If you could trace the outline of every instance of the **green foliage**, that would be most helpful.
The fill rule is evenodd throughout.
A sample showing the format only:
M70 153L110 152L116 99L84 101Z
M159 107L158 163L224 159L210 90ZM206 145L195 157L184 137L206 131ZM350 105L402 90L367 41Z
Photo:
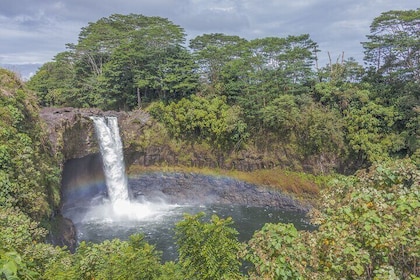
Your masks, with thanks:
M74 266L74 257L66 248L56 247L50 244L33 242L30 246L27 246L22 254L22 257L24 261L30 269L39 275L36 279L78 279L76 271L76 266Z
M333 64L329 55L330 63L321 69L317 69L317 75L320 83L330 83L339 86L345 84L349 84L356 83L361 81L365 73L365 69L353 58L351 58L344 60L344 52L339 58L343 59L340 63L338 60Z
M410 124L411 129L400 132L399 126L404 122L404 118L397 106L384 104L378 99L373 99L374 95L372 92L373 87L365 83L355 84L344 83L339 86L336 81L318 83L315 87L314 98L323 105L328 107L340 114L335 117L342 120L343 133L348 151L348 163L357 169L363 166L367 166L375 162L379 162L393 156L405 154L407 148L414 150L417 144L412 135L417 133L414 128L415 118L413 114ZM411 139L408 144L406 138L408 134L411 134Z
M361 108L353 108L352 110L348 110L344 119L346 122L346 137L350 147L354 152L364 159L371 163L378 162L385 160L394 152L399 151L404 145L404 140L397 134L393 128L395 122L399 119L398 112L392 107L385 107L373 102L369 102Z
M183 221L177 223L175 230L177 243L179 250L179 263L184 274L184 279L239 279L240 275L239 271L240 263L238 259L238 255L240 244L237 240L237 236L238 232L230 226L233 224L232 218L222 219L213 214L209 223L204 223L202 219L204 215L202 212L194 216L186 215Z
M54 106L61 105L66 106L77 105L79 107L86 107L85 99L80 96L74 86L74 80L76 75L75 68L71 60L71 56L69 52L64 52L55 56L55 62L48 62L41 66L35 75L27 83L28 88L35 91L37 95L39 103L43 106ZM74 96L80 97L76 100L72 100Z
M181 266L177 263L171 261L169 262L165 262L161 267L161 274L155 279L160 280L165 280L180 279L184 279L184 278Z
M335 158L342 157L345 155L343 151L345 150L344 143L344 137L342 129L343 124L335 112L324 107L313 104L310 104L301 110L295 130L296 140L302 155L306 157L313 156L318 156L321 158Z
M183 29L164 18L132 14L126 15L115 14L101 19L83 28L80 33L78 43L67 45L68 51L59 54L55 57L55 61L43 65L29 83L30 87L37 92L42 105L51 106L98 107L104 109L112 109L129 110L141 106L143 102L149 102L158 98L171 99L189 95L197 86L197 77L194 71L195 65L190 54L182 45L185 39L185 35Z
M256 232L242 252L244 259L254 265L248 272L251 279L304 279L303 274L306 264L305 245L300 239L300 234L292 224L266 224L260 231Z
M313 95L314 100L320 103L324 106L337 110L343 114L346 110L351 110L354 108L359 108L368 102L371 98L371 94L369 90L369 86L366 84L356 84L346 83L338 84L335 82L320 82L315 85L315 89Z
M5 252L5 253L0 250L0 279L14 280L25 279L36 279L40 276L35 272L30 270L22 260L21 256L15 252Z
M273 100L268 105L261 109L262 120L266 127L278 133L280 137L284 137L289 140L290 135L294 130L299 120L301 112L298 104L294 95L286 94L278 97Z
M263 118L261 114L269 104L284 95L306 95L313 80L313 71L310 69L314 62L314 58L316 51L316 44L308 37L310 36L305 34L298 36L289 36L285 38L272 37L252 40L242 47L240 56L233 62L227 65L224 74L228 98L244 110L244 117L248 124L259 134L266 131L260 131Z
M45 140L45 136L41 130L35 98L15 75L0 68L0 255L1 279L39 279L41 269L31 261L33 255L30 249L38 246L37 244L44 241L48 231L40 226L40 222L45 221L58 203L59 172L57 167L52 166L58 163L46 152L48 148Z
M419 264L420 256L420 170L408 160L384 163L374 166L369 170L361 171L355 176L345 177L335 180L331 186L322 192L320 210L312 212L313 220L319 225L319 229L313 232L299 232L291 225L267 225L252 237L242 255L255 266L250 272L251 279L413 279L420 276Z
M223 74L224 65L233 61L242 54L241 51L242 46L246 43L246 40L237 36L233 36L217 33L207 34L198 36L191 40L189 47L192 49L194 57L200 67L198 68L202 81L202 91L210 93L222 93L221 87L222 85L221 81Z
M227 106L224 98L216 97L210 99L197 96L192 96L189 98L184 98L177 102L172 102L165 106L162 102L153 104L149 109L150 114L159 120L164 124L168 131L174 138L190 142L204 142L219 150L228 150L236 145L240 145L241 141L246 140L247 136L246 131L246 124L241 120L238 108Z
M346 157L346 150L343 132L343 123L336 111L319 105L313 102L307 102L300 104L300 99L293 95L285 94L268 103L260 112L263 123L263 142L267 149L271 149L273 143L280 143L283 147L288 146L293 148L289 150L296 157L306 162L314 161L313 165L317 166L319 172L329 172L331 162L334 165L338 159Z
M38 219L47 216L51 210L49 202L54 203L52 195L54 188L58 187L59 176L57 170L48 164L55 160L45 153L47 148L44 142L44 137L37 114L38 113L33 96L25 89L21 83L12 73L1 70L0 75L0 86L2 90L0 94L0 184L0 205L11 207L16 206L20 207L20 210L32 217Z
M315 61L315 57L317 50L317 44L311 40L309 34L304 34L297 36L288 36L284 38L271 37L251 40L249 44L250 51L256 58L252 62L256 64L253 66L254 74L252 77L252 83L262 88L253 87L251 91L258 91L260 96L271 99L275 96L283 93L298 94L306 93L309 85L313 77L313 72L311 69Z
M420 89L419 85L420 77L419 52L420 40L420 32L418 27L420 20L420 9L415 10L399 11L394 10L383 13L374 19L371 25L371 34L367 36L368 41L363 43L365 50L365 60L370 66L368 74L364 79L373 85L373 92L378 101L382 104L394 106L399 112L400 119L394 130L401 134L404 145L398 154L403 154L413 155L418 154L419 140L419 134L418 109L420 105Z
M365 49L366 59L370 63L373 68L383 76L393 79L397 78L409 82L411 81L419 83L420 79L419 61L420 31L418 27L420 19L420 9L415 10L399 11L388 11L375 18L370 26L371 34L367 36L370 41L362 43Z
M420 259L420 233L419 229L420 213L420 171L408 161L398 161L372 167L370 171L359 173L357 177L347 178L337 182L323 194L323 207L325 215L321 220L321 227L317 236L319 245L322 249L320 259L324 265L323 270L333 275L351 277L363 275L374 278L389 272L389 277L394 273L401 279L407 279L411 274L419 276L418 263Z
M2 237L0 241L0 248L9 251L15 250L19 252L23 252L26 247L30 245L34 242L38 242L43 240L47 233L45 229L39 227L37 222L32 220L18 209L8 207L0 206L0 236Z
M69 259L67 254L57 259L48 268L45 273L45 279L143 279L157 279L163 275L176 275L176 269L168 264L165 268L164 274L161 273L158 253L155 251L154 247L145 242L142 235L132 235L129 241L121 241L117 239L96 244L82 242L79 246L75 254Z

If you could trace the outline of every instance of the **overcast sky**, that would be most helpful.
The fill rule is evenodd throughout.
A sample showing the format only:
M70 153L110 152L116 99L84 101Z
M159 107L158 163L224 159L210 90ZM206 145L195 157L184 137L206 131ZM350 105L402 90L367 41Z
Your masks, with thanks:
M320 61L327 61L329 51L334 61L344 50L345 58L353 57L359 61L363 60L363 50L360 44L369 32L369 26L374 18L389 10L404 10L417 9L420 5L417 0L270 0L112 0L0 0L0 64L15 64L44 63L52 60L57 53L64 51L66 43L76 43L81 28L99 19L116 13L125 14L133 13L148 16L158 16L166 18L185 29L189 39L199 35L211 33L221 33L240 36L246 39L262 38L271 36L282 37L307 33L321 48Z

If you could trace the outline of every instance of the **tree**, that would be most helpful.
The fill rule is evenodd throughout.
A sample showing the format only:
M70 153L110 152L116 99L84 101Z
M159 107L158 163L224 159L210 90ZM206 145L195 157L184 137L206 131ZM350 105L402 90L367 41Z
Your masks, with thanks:
M37 273L28 269L26 263L22 261L21 257L18 253L14 252L8 252L4 253L0 251L0 278L9 280L19 279L23 278L24 279L34 279L39 276Z
M400 150L404 145L404 141L398 133L393 128L399 117L398 112L392 107L386 107L371 101L360 108L353 108L347 111L345 117L346 137L350 147L356 157L361 165L370 164L388 159L392 154Z
M156 17L147 19L141 28L135 28L129 33L115 50L104 69L103 81L104 93L110 100L114 100L114 106L123 109L131 109L140 106L142 102L155 100L160 98L165 99L177 98L188 95L197 87L197 79L194 73L195 66L190 55L182 45L185 35L182 29L167 20Z
M0 68L0 80L1 90L0 99L0 206L19 207L22 212L39 221L51 213L51 204L58 203L59 198L55 197L59 179L59 173L58 168L53 168L54 158L47 154L46 138L41 129L36 99L20 80L11 73Z
M360 82L364 76L365 70L354 58L344 59L344 52L341 57L341 62L339 62L339 59L334 63L330 60L329 64L324 67L317 69L319 82L328 82L332 83L337 86L342 84L349 83L356 84Z
M408 154L414 154L420 146L418 115L417 109L420 105L420 27L420 9L415 10L399 11L390 11L383 13L374 19L371 25L371 34L366 37L370 40L362 44L365 49L365 60L370 66L366 80L373 85L372 91L378 98L380 103L389 106L394 106L399 112L401 118L397 124L396 129L405 135L406 149Z
M75 254L71 255L63 255L53 261L49 265L44 273L44 279L150 279L157 279L161 274L161 266L159 262L159 254L153 246L144 241L144 237L139 234L131 235L128 241L122 241L118 239L107 240L99 244L81 242Z
M302 240L302 234L295 228L293 224L280 224L265 224L262 229L254 233L252 238L243 249L240 254L245 260L250 262L253 266L247 271L251 279L294 279L303 280L307 262L307 256L305 253L306 244Z
M298 124L299 116L301 113L299 106L296 101L295 96L288 94L284 94L275 99L266 106L261 109L261 114L262 120L264 124L267 129L278 134L279 138L286 141L290 141L290 136L293 132Z
M194 73L195 65L190 54L183 45L185 38L184 30L166 19L133 14L125 15L116 14L101 19L83 28L80 33L78 43L67 45L68 51L61 55L56 57L54 61L35 75L30 83L35 90L40 91L44 105L53 105L49 100L58 95L53 101L58 105L81 107L98 107L104 109L129 110L141 105L141 101L149 101L161 98L177 98L191 94L197 86L197 77ZM61 72L66 74L64 81Z
M48 231L39 224L47 224L54 207L58 207L59 199L59 177L58 162L49 153L46 137L42 131L38 114L39 109L32 91L28 90L22 82L12 73L4 69L0 69L0 237L0 279L9 279L35 279L42 275L35 272L39 269L30 261L34 256L31 251L37 244L44 242Z
M295 130L295 135L299 153L307 162L311 162L311 165L318 168L318 172L329 173L342 159L346 154L346 150L343 129L343 123L340 116L337 112L310 102L309 104L303 107L302 108Z
M246 79L248 84L242 88L242 92L235 95L235 104L239 105L245 112L244 117L253 134L260 135L265 134L261 113L264 112L264 108L281 95L287 94L296 95L306 95L312 83L312 78L313 74L311 67L315 59L316 45L306 34L299 36L289 36L285 38L272 37L260 39L256 39L249 42L247 54L243 59L249 60L250 66L244 67L247 72L242 74L241 79Z
M252 40L250 43L252 54L258 58L259 65L256 64L254 70L261 74L257 77L263 84L267 92L274 92L274 95L281 93L286 93L297 94L306 92L308 84L313 78L313 74L312 67L314 63L317 50L317 44L311 40L308 34L304 34L299 36L289 36L285 38L271 37Z
M74 102L80 102L80 108L85 101L80 100L73 100L76 93L76 91L73 86L76 75L74 61L71 52L63 52L58 54L54 57L54 61L45 63L40 68L34 76L28 81L27 86L36 92L38 97L38 101L41 106L55 106L59 105L70 106L74 106Z
M366 170L361 170L355 176L338 179L322 193L321 215L316 219L320 224L320 231L316 233L319 262L321 271L335 279L343 277L348 279L358 277L362 277L366 279L415 279L420 276L420 272L418 264L420 260L420 244L419 235L420 195L419 191L420 181L420 173L418 168L408 160L378 163Z
M240 52L238 46L246 42L246 40L237 36L232 36L219 33L215 33L211 34L205 34L197 37L191 40L189 46L192 50L197 63L200 66L199 71L202 82L205 86L207 84L210 88L210 92L220 93L221 71L225 64L236 59L240 58Z
M370 27L371 34L366 36L370 41L362 43L365 50L365 59L375 71L383 76L388 77L389 81L396 79L403 81L407 81L420 82L420 30L419 26L420 22L420 9L415 10L401 11L391 11L385 12L374 19Z

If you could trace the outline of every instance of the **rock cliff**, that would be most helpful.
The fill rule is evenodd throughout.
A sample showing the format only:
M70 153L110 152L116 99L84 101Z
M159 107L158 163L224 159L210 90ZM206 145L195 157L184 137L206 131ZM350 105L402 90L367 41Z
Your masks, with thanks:
M93 154L98 153L98 146L92 121L89 117L93 115L102 116L117 116L121 135L124 146L124 154L127 167L132 164L144 166L157 165L178 165L215 168L232 169L243 171L249 171L281 166L294 169L293 162L289 159L282 158L273 151L265 154L257 151L248 150L234 151L230 154L216 155L211 148L203 148L199 145L179 144L170 139L162 127L150 118L149 114L141 110L137 110L129 112L103 111L98 109L68 108L42 108L40 115L46 125L45 128L52 146L52 153L61 156L62 164L71 159L80 158Z
M102 111L98 109L68 108L43 108L40 113L41 118L44 122L46 132L48 133L50 142L52 147L52 153L58 155L62 155L62 163L75 158L80 158L100 152L96 137L92 120L91 121L90 116L117 116L124 143L130 143L128 137L135 137L135 133L141 133L142 126L148 121L149 117L145 112L137 111L131 113L111 111Z

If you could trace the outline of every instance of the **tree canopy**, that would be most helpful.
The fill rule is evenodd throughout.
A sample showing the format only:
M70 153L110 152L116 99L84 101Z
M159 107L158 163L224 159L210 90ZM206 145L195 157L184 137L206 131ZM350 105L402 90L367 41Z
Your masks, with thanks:
M234 150L251 148L263 153L274 151L273 159L276 165L318 165L317 172L334 170L349 172L387 158L410 156L418 158L420 93L419 86L419 10L384 12L373 20L367 39L364 43L366 68L352 58L338 60L323 66L318 65L319 46L307 34L247 40L238 36L218 33L200 35L191 39L187 49L185 32L181 27L164 18L132 14L126 15L115 14L89 24L81 30L77 44L69 44L66 52L58 54L53 62L46 63L27 84L38 93L41 106L99 107L103 109L126 110L148 107L153 116L162 123L175 140L210 144L225 156Z

